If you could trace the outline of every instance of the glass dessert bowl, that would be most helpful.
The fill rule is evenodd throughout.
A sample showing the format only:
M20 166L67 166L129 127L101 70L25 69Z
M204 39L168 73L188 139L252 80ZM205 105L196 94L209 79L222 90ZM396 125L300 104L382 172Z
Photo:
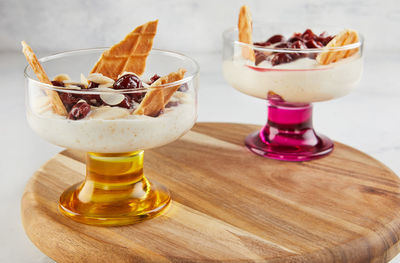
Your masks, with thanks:
M197 84L199 68L196 62L190 58L177 53L154 49L148 54L146 70L140 78L134 74L124 73L115 81L100 74L90 74L86 76L79 76L89 70L96 62L105 49L88 49L63 53L43 58L40 61L49 76L56 76L51 85L36 81L32 68L27 66L25 70L27 99L27 119L32 129L39 135L48 141L59 146L87 152L86 156L86 177L84 181L68 188L60 197L59 208L63 214L81 223L112 226L129 224L139 222L157 215L167 207L171 199L168 190L163 186L146 178L143 171L143 150L167 144L177 139L191 129L197 118ZM142 105L149 94L164 98L162 109L150 114L139 114ZM50 102L51 94L58 94L68 113L65 117L55 113ZM155 84L159 80L164 79L154 73L164 76L183 67L187 73L181 79L167 83L162 82ZM69 74L56 75L62 72ZM72 81L81 78L80 82Z
M333 142L326 136L316 133L312 124L312 103L330 100L347 95L358 83L361 77L363 65L362 58L363 40L361 36L354 43L335 46L329 43L335 41L335 33L337 38L345 33L329 29L329 36L323 30L315 32L324 32L318 35L308 29L302 33L294 33L299 31L299 27L265 24L253 24L252 29L253 44L244 43L239 41L239 29L235 28L227 30L223 33L223 71L226 81L241 93L268 101L268 117L267 124L258 132L248 135L245 141L246 146L253 152L259 155L274 159L289 161L303 161L310 160L324 156L333 150Z

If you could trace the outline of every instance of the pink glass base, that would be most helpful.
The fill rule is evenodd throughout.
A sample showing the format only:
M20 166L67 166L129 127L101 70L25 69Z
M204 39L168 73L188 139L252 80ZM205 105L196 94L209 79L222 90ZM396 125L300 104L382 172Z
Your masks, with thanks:
M314 130L312 124L312 104L293 105L280 102L269 101L268 110L268 123L258 132L252 133L246 137L245 142L246 146L253 152L262 156L274 159L286 161L307 161L322 157L328 154L332 151L334 146L332 141L325 136L317 134Z

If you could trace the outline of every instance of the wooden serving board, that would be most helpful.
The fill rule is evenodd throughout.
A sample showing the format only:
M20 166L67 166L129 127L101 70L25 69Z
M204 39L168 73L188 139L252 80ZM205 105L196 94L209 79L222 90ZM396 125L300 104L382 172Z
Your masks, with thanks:
M391 170L367 155L340 143L336 143L334 153L324 158L310 162L292 163L267 159L249 152L243 144L244 136L260 127L249 125L214 123L199 123L187 134L177 141L166 146L145 152L145 173L149 178L159 181L170 189L173 199L172 206L164 215L139 224L112 228L90 226L77 223L61 215L57 207L58 198L66 187L82 180L85 172L84 153L68 150L62 152L51 159L36 172L27 185L22 201L22 220L26 232L34 244L46 254L58 262L287 262L387 262L400 251L400 180Z

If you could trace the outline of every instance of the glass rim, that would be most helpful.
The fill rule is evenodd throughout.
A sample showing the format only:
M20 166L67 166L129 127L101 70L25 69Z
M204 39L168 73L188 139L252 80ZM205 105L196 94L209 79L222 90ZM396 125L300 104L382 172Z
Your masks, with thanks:
M292 53L319 53L325 51L340 51L352 49L362 47L364 42L364 38L362 34L358 33L359 37L359 41L351 44L338 47L333 47L329 48L325 47L319 48L306 48L302 49L296 48L284 48L266 47L262 47L257 45L241 42L237 40L232 40L230 36L233 32L238 32L238 27L234 26L227 29L223 31L223 40L232 43L232 44L250 48L254 50L266 52Z
M161 53L169 54L171 56L189 60L194 65L195 69L190 75L186 76L180 80L165 84L159 85L152 87L145 87L138 89L130 89L108 90L106 91L102 90L92 91L92 89L76 89L64 87L55 86L45 83L39 81L31 77L31 76L28 72L30 65L29 63L25 66L24 71L24 75L25 79L34 83L39 87L60 92L68 93L81 94L98 94L96 95L107 93L137 93L146 92L150 90L157 89L164 89L175 86L181 85L187 83L193 79L199 74L200 68L199 63L192 58L181 53L162 49L158 49L154 48L149 52L155 51ZM100 51L104 52L106 50L110 47L96 47L98 48L77 49L68 51L60 52L47 56L38 59L41 63L65 57L71 55L82 53L94 53ZM78 81L75 83L79 83Z

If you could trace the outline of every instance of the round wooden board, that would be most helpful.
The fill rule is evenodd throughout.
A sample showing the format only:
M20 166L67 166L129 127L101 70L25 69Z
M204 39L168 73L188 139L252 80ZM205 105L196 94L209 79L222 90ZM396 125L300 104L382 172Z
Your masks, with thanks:
M172 193L173 202L169 210L162 216L134 225L119 227L97 227L77 223L61 215L57 207L58 198L65 188L85 178L84 153L70 150L63 151L44 164L29 181L22 199L22 218L26 233L39 249L58 262L275 262L387 262L400 251L400 180L393 172L371 157L345 145L336 142L334 153L324 158L310 162L296 163L282 162L257 156L247 150L243 144L244 136L260 127L252 125L213 123L198 123L188 134L171 144L145 152L145 175L166 185Z

